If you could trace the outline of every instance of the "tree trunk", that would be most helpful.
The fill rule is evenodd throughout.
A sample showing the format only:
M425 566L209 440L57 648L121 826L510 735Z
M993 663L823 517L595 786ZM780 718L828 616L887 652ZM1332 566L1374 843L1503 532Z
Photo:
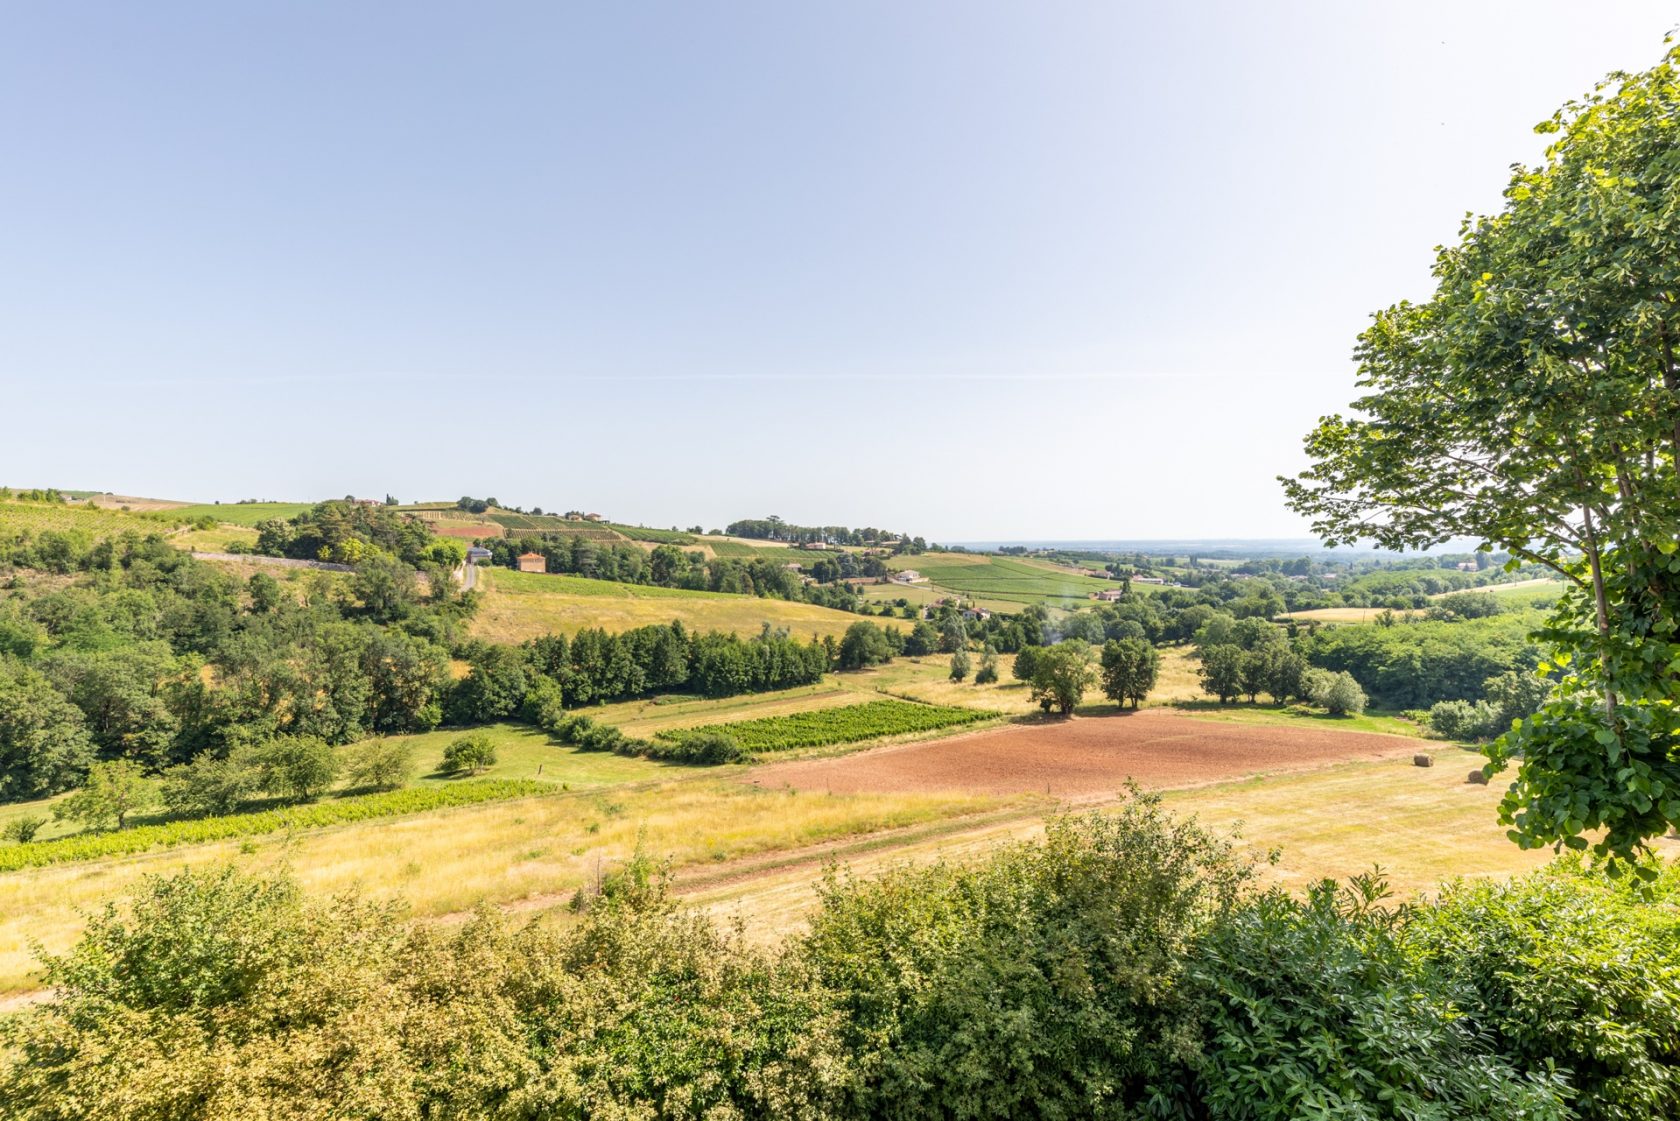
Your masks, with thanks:
M1587 547L1586 551L1591 573L1595 604L1596 625L1601 641L1607 639L1609 631L1608 608L1600 557L1600 549L1590 506L1582 506ZM1616 728L1617 699L1602 651L1599 656L1601 674L1603 678L1604 709L1612 731L1619 737L1619 732Z

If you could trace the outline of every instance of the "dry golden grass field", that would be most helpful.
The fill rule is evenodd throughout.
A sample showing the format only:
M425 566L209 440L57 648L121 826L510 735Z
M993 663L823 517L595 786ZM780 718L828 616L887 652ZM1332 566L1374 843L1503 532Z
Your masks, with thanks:
M676 620L693 629L727 631L746 636L757 634L765 621L802 639L814 635L841 635L859 616L819 606L770 598L702 592L592 580L573 576L521 573L505 569L480 568L479 585L485 596L472 623L473 636L496 642L518 642L552 632L571 634L587 626L615 632Z

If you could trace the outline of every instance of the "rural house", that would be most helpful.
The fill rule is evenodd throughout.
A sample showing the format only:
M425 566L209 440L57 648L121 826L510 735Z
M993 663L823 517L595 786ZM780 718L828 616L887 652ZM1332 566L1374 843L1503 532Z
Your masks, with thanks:
M905 569L895 574L892 578L894 581L907 584L921 580L921 575L918 570L910 569Z
M1124 596L1124 589L1104 589L1093 594L1093 598L1105 602L1115 602L1121 600Z
M520 555L517 559L518 570L522 572L541 573L546 572L546 559L543 554L535 552L528 552Z
M468 549L466 555L467 564L476 564L481 562L491 560L492 554L490 550L481 546L474 545Z

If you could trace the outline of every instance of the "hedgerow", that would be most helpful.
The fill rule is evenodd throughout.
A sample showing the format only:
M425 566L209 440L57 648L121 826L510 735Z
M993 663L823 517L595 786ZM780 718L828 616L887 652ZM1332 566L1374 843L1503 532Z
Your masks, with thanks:
M0 873L38 866L144 852L153 849L208 842L293 829L320 827L555 792L555 785L528 780L498 780L490 779L435 786L418 787L271 810L136 826L112 832L89 833L0 847Z
M700 735L724 734L746 751L753 753L842 744L890 736L908 734L955 726L990 718L995 714L970 709L886 700L723 724L660 731L654 739L679 744Z

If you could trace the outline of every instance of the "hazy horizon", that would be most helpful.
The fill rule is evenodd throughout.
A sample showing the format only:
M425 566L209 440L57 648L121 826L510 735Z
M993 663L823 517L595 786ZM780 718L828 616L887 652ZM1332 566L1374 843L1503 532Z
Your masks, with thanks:
M943 541L1301 539L1311 534L1284 506L1274 476L1300 470L1303 433L1355 395L1350 349L1371 311L1428 292L1432 246L1453 238L1464 212L1497 209L1510 164L1542 153L1532 126L1610 71L1653 64L1676 17L1646 3L1595 5L1431 2L1383 9L1332 4L978 7L948 3L565 9L544 5L241 8L183 3L16 8L0 48L8 266L0 285L0 386L22 423L0 451L0 481L207 501L395 493L404 500L494 495L511 505L594 509L620 522L714 526L775 512L796 523L876 525Z

